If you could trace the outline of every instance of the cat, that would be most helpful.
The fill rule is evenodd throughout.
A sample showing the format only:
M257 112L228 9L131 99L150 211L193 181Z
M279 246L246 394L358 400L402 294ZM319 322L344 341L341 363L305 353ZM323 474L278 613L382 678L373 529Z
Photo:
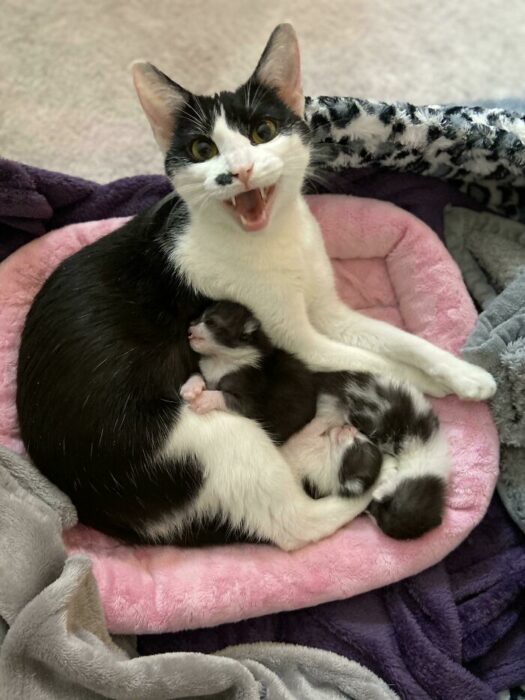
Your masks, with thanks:
M299 360L272 345L256 318L243 305L222 301L211 305L189 329L190 346L200 355L200 374L191 376L181 389L181 395L198 414L216 410L231 410L258 421L277 444L283 446L282 452L295 473L304 479L306 490L316 498L332 494L361 495L374 485L380 473L384 455L388 460L388 475L382 474L381 483L375 485L369 510L382 530L396 539L413 539L439 525L442 519L447 479L450 469L450 455L436 415L421 393L408 385L375 377L362 372L312 372Z
M251 78L237 90L203 97L188 92L150 64L138 62L132 67L137 94L165 159L165 167L175 192L115 231L66 259L51 275L33 301L22 334L17 377L17 406L21 435L30 456L44 474L71 497L84 523L129 541L173 543L261 539L290 551L328 536L368 506L369 498L346 499L336 495L314 501L306 494L271 439L254 421L223 411L199 416L181 402L179 391L186 378L197 370L197 359L186 338L187 325L213 300L226 299L245 304L258 317L274 345L299 357L310 369L366 371L412 381L421 389L437 396L452 392L474 401L490 397L496 386L490 375L417 338L351 311L338 298L320 231L300 192L311 157L311 131L305 121L298 43L290 24L276 27Z

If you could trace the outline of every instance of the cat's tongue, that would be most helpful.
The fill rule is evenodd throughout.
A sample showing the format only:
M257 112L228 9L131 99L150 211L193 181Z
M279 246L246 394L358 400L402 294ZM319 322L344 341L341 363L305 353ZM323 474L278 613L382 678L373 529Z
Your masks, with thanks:
M235 204L234 208L240 220L242 227L247 231L256 231L265 227L268 220L266 204L260 189L254 189L238 194L235 198Z

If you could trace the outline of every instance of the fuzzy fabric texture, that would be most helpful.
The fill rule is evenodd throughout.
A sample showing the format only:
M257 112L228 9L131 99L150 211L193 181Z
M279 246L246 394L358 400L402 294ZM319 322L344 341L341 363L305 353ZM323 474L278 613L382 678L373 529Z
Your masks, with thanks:
M320 97L307 100L307 119L315 130L314 142L318 145L320 167L329 171L366 166L379 167L383 169L427 175L451 181L484 207L511 218L525 221L525 118L523 114L502 109L434 105L418 107L408 103L389 103L338 97Z
M134 215L157 202L172 191L170 181L162 175L137 176L102 185L61 173L51 172L0 158L0 261L23 244L44 233L68 224L120 216ZM477 203L445 181L408 173L397 173L362 167L331 174L326 185L332 193L349 194L389 201L414 214L441 235L443 228L443 209L446 204L475 208Z
M485 212L476 212L462 207L446 206L444 214L444 237L447 247L459 266L469 292L482 309L486 309L525 267L525 224L513 221Z
M189 697L258 700L271 697L277 700L342 700L349 697L366 697L372 700L395 700L398 696L381 680L361 665L326 651L282 644L253 644L224 650L216 657L193 653L171 653L132 659L125 640L113 640L108 633L96 584L88 558L76 556L67 558L61 536L63 528L76 520L75 508L28 461L0 447L0 533L3 545L0 554L0 660L1 696L13 700L39 699L44 700L92 700L106 698L135 698L157 700Z
M216 627L169 634L140 636L137 640L138 653L149 654L176 651L211 653L228 645L250 643L262 640L281 643L304 644L331 651L363 664L379 675L398 693L409 700L496 700L497 691L524 682L525 675L525 536L510 519L496 495L485 517L466 540L443 561L426 571L397 583L350 599Z
M494 375L498 384L498 391L492 402L493 413L502 444L501 457L501 472L498 484L498 490L512 517L525 532L525 266L503 292L493 300L481 315L463 351L464 357L484 367Z
M414 574L440 560L464 538L483 516L495 485L498 456L496 431L486 404L466 404L451 396L435 404L455 457L443 526L419 540L399 543L384 536L369 519L361 517L328 539L291 554L266 546L246 545L190 550L168 547L127 547L82 526L66 533L68 551L87 554L92 560L110 631L123 633L156 632L211 625L352 596ZM308 200L322 227L342 298L354 307L423 336L456 353L475 323L476 315L458 271L437 237L417 219L391 205L352 197L324 196ZM35 291L62 258L120 225L121 219L67 227L36 240L7 259L0 268L0 327L3 339L0 358L0 442L20 452L14 404L17 348L24 317Z
M501 442L500 471L498 491L505 505L517 524L525 531L525 225L485 212L476 212L460 207L446 207L444 215L444 235L447 246L460 268L470 293L484 310L464 348L465 357L489 370L497 379L498 391L491 403Z

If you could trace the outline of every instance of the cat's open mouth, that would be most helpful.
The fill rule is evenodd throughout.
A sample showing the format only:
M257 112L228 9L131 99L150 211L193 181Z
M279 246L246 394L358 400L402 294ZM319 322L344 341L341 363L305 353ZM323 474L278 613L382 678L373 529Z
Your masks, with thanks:
M230 209L237 219L244 230L249 232L261 230L267 225L275 188L275 184L268 188L260 188L247 191L239 194L224 202L226 206Z

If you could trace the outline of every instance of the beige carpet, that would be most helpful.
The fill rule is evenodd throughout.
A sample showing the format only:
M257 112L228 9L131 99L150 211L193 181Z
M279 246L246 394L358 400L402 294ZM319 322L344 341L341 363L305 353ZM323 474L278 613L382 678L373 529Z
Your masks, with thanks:
M272 28L282 20L293 21L302 43L304 84L307 94L337 94L421 103L492 101L523 97L525 74L525 2L521 0L348 0L315 1L185 0L0 0L0 156L101 181L139 173L161 172L162 165L131 85L128 66L135 57L151 60L183 85L200 92L233 87L249 76Z

